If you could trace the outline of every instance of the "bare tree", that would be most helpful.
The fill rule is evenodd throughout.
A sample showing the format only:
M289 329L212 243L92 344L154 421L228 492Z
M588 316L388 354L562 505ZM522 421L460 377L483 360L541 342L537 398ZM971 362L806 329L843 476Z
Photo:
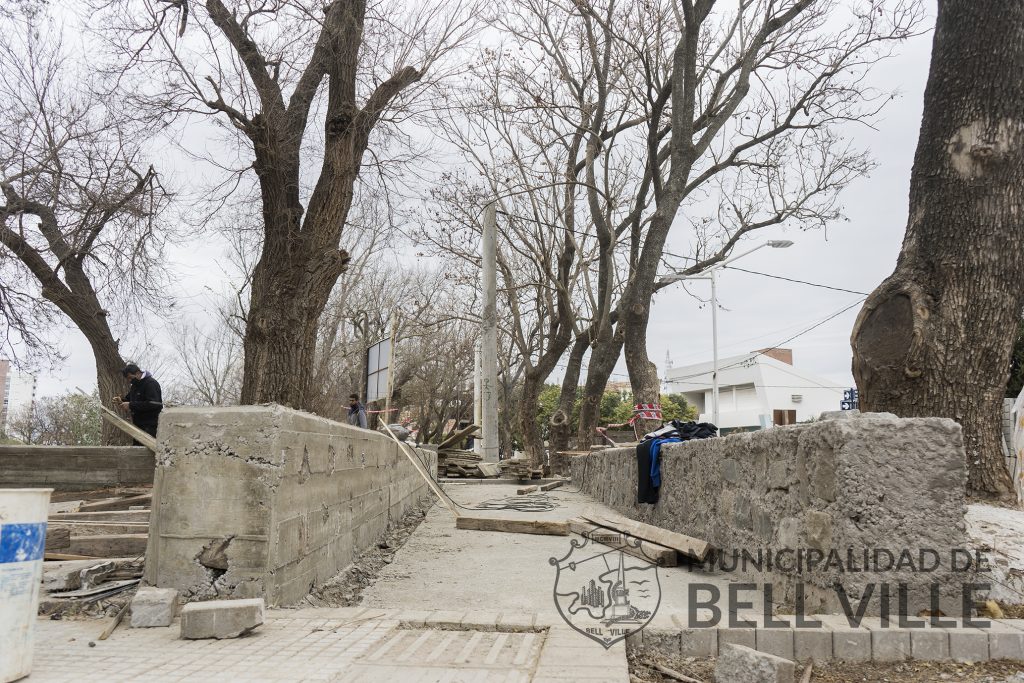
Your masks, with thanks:
M363 0L335 0L325 3L302 0L174 2L155 0L109 0L102 3L107 35L111 36L128 68L143 76L138 94L140 106L157 116L181 119L196 115L214 116L242 142L251 162L242 163L242 170L254 172L261 203L260 257L252 273L244 343L243 403L275 402L313 410L311 390L318 324L335 284L351 257L340 245L365 155L382 152L385 135L413 114L408 105L436 85L435 77L445 75L445 59L472 31L475 11L454 1L409 6L395 1L369 5ZM303 184L302 165L319 165L319 174L309 188ZM314 130L321 123L322 139Z
M942 416L957 420L963 427L970 495L1016 502L1013 485L1002 457L1002 399L1024 298L1024 226L1021 189L1024 185L1024 4L977 0L940 1L919 141L911 177L909 221L896 269L868 298L852 331L853 367L863 409L891 411L901 416Z
M97 94L92 78L79 67L80 59L61 44L60 29L39 12L12 16L0 15L0 148L0 271L3 275L0 296L5 346L11 354L27 347L29 354L45 355L50 352L44 335L48 325L64 314L87 339L95 357L100 395L105 398L121 391L123 362L113 330L120 324L138 325L143 305L161 305L161 249L171 231L155 222L168 200L153 168L144 161L143 133L125 113ZM107 442L118 437L105 430Z

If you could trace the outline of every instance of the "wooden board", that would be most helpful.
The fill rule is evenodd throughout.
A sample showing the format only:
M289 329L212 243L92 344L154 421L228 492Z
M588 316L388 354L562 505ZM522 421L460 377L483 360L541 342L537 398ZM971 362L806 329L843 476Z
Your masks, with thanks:
M79 507L79 512L92 512L118 510L128 511L130 507L141 505L151 505L152 501L152 493L146 494L84 504Z
M485 463L481 462L476 465L477 467L485 477L496 477L500 475L500 466L496 463Z
M95 557L117 558L126 557L136 557L145 554L148 537L148 534L110 534L106 535L78 536L72 538L69 549L70 553Z
M49 515L49 522L74 521L103 522L134 523L148 523L150 516L150 510L134 511L125 510L121 511L82 512L54 513Z
M71 540L71 532L70 528L55 528L48 525L46 530L45 545L44 551L57 551L69 548Z
M49 594L50 597L59 598L78 598L87 597L117 591L139 583L141 579L130 579L121 581L108 581L93 587L63 592L54 592Z
M570 532L568 523L560 521L550 521L515 519L460 516L456 521L456 528L459 529L547 535L567 536Z
M597 515L580 515L586 520L598 525L628 534L647 541L670 548L699 561L704 561L711 547L704 541L651 525L622 518L607 518Z
M566 482L562 481L555 481L540 486L540 491L549 491L562 486Z
M48 552L44 552L44 560L57 561L84 560L100 560L105 559L91 556L63 553Z
M452 434L443 440L438 446L439 451L469 437L471 434L480 429L480 426L474 424L467 427Z
M536 485L532 485L517 489L517 495L523 495L531 493L537 491L539 487Z
M107 421L136 440L136 441L156 454L156 439L150 435L123 419L111 410L105 406L101 405L102 417Z
M635 538L627 534L622 534L581 519L570 519L569 524L571 531L595 542L626 553L664 567L673 567L678 566L678 559L676 550L640 539L639 548L635 544Z

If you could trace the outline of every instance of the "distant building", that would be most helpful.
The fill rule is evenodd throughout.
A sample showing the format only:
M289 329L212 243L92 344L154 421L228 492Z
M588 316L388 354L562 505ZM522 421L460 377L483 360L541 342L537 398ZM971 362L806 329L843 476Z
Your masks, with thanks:
M818 417L822 412L839 410L845 387L835 382L798 369L793 366L793 355L791 349L771 349L727 358L719 359L719 415L718 426L723 432L756 430L774 425L788 425ZM700 414L698 421L712 421L712 361L674 368L665 373L669 393L682 393L690 404L695 406Z
M30 407L34 404L37 386L37 381L35 376L28 374L14 372L9 360L0 360L0 383L3 393L3 401L0 407L0 424L6 432L11 419L25 408Z

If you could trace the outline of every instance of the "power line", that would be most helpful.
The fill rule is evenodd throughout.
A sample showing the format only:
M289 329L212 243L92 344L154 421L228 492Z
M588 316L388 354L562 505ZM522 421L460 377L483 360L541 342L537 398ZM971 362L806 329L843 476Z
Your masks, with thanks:
M770 278L775 279L836 291L860 295L867 297L867 293L816 283L765 273L741 268L729 265L725 265L722 269L729 269Z

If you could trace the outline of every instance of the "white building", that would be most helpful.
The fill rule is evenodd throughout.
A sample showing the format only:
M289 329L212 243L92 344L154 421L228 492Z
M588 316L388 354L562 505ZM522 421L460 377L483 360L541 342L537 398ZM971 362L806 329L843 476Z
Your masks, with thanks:
M719 360L719 418L717 426L725 433L732 431L748 431L776 425L787 425L818 417L822 412L839 410L845 387L837 383L797 369L792 365L792 351L788 349L772 349L761 352L753 352ZM681 393L700 413L698 421L712 422L712 361L666 370L666 393Z
M10 420L16 416L25 408L34 405L37 385L36 378L32 375L14 372L10 362L5 359L0 359L0 391L2 391L2 404L0 408L0 431L6 431Z

